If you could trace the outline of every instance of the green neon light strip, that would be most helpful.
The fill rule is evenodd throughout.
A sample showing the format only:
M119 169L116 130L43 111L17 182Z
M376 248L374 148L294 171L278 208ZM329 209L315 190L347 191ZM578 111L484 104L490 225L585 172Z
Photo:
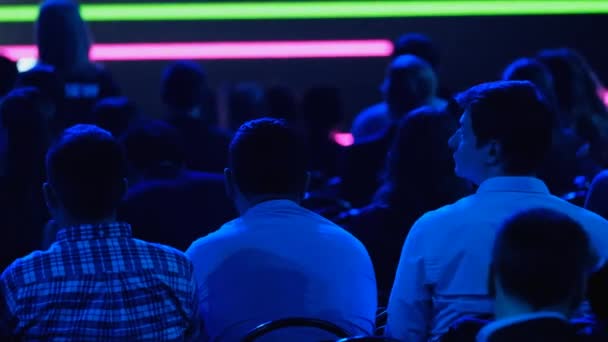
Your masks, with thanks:
M87 21L164 21L187 20L206 20L325 19L386 18L465 16L543 15L592 14L608 14L608 0L471 0L466 1L450 0L388 1L328 1L294 2L188 3L82 4L81 11ZM0 5L0 22L31 22L35 20L38 10L36 5Z

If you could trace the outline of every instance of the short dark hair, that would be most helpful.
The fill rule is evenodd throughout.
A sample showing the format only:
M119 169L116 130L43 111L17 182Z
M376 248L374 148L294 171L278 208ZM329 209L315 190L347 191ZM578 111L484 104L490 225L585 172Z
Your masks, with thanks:
M400 56L410 54L418 57L424 60L431 65L434 70L437 71L439 67L440 59L440 53L437 47L429 37L420 33L406 33L394 41L394 49L391 57L394 59Z
M163 162L170 162L177 165L182 165L185 161L182 141L176 128L160 120L147 120L138 122L128 129L126 133L121 137L121 141L125 149L129 164L136 170L149 170L160 167Z
M123 180L126 176L126 161L122 147L110 133L94 125L76 125L65 130L56 143L49 149L46 159L48 181L56 193L68 213L78 220L96 220L105 218L114 212L122 198L124 190Z
M190 61L179 61L171 64L165 69L162 79L161 93L164 103L171 107L181 110L187 110L203 104L203 98L207 85L207 79L205 71L200 64Z
M234 136L229 149L229 163L236 183L242 193L248 195L271 194L295 194L303 191L306 183L307 161L302 145L302 141L284 119L262 118L247 122L241 126Z
M137 117L137 110L133 102L131 102L127 97L109 97L101 100L96 103L92 110L92 115L93 123L99 127L108 131L115 137L119 137L126 132L130 125Z
M470 115L473 131L476 137L478 146L483 146L491 140L495 140L500 143L505 172L515 175L523 175L536 172L551 148L555 116L545 99L537 88L530 81L499 81L477 85L458 95L456 99L463 112L467 111Z
M583 298L586 275L594 267L589 238L581 225L567 215L548 209L529 209L516 214L507 220L497 233L492 255L491 272L499 282L506 293L524 301L536 310L564 303L568 299L577 301L572 305L578 305Z
M0 75L3 75L0 78L0 98L7 94L13 87L16 81L18 74L17 64L10 59L4 56L0 55Z
M27 71L20 73L16 82L18 87L36 87L45 97L56 105L62 100L64 91L62 82L54 67L46 64L39 64Z

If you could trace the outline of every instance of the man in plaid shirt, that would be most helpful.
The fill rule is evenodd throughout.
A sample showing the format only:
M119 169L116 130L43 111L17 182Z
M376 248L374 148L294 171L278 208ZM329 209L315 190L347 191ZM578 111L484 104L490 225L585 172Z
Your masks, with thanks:
M199 330L198 299L192 264L182 253L169 247L133 239L129 225L115 221L115 211L127 187L125 179L125 159L120 144L107 132L92 125L77 125L65 131L57 143L47 153L47 182L44 186L45 197L52 216L60 227L56 242L45 252L38 251L14 262L0 277L2 323L6 334L23 340L84 341L169 341L196 339Z

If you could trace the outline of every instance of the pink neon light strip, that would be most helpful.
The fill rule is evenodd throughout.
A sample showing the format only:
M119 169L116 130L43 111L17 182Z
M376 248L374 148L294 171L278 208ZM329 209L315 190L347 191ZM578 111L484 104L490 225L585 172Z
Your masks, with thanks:
M155 43L109 44L96 44L91 51L91 59L99 61L128 61L151 60L196 59L207 60L238 59L277 59L300 58L333 58L356 57L382 57L389 56L394 48L389 40L326 40L324 41L283 41L249 42ZM0 45L0 53L14 60L37 57L37 50L35 46L29 45Z

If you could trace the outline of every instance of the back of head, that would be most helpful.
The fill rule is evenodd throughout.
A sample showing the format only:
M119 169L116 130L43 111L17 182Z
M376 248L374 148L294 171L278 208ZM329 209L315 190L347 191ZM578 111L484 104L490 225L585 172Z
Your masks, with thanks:
M439 67L440 59L440 54L438 49L428 36L418 33L409 33L401 36L394 42L394 48L392 56L393 59L403 55L413 55L422 59L429 63L434 70L437 71Z
M552 144L552 135L555 115L538 89L530 81L499 81L477 85L458 95L456 99L462 111L469 113L471 120L473 132L476 138L477 146L481 147L492 141L497 143L500 148L499 154L504 172L510 175L530 175L535 173L549 152Z
M160 168L164 166L181 167L184 163L184 153L178 130L162 121L156 120L147 120L138 122L128 129L121 139L121 141L125 149L128 161L131 167L138 173L146 173Z
M308 89L304 94L302 101L302 110L303 118L310 129L316 129L321 131L333 128L343 120L344 115L342 102L339 89L331 86L319 86Z
M441 205L452 202L466 194L468 189L467 182L456 176L454 172L454 163L451 151L447 142L450 137L457 129L457 119L449 114L429 107L422 107L409 113L400 120L396 136L387 156L386 173L384 183L375 198L397 208L402 208L406 206L421 205L426 211L434 209Z
M262 87L256 83L252 82L242 82L229 87L227 91L228 110L230 118L231 126L236 130L242 124L247 121L261 117L266 110L265 103L264 91Z
M101 128L110 132L113 136L118 137L125 133L129 126L137 117L137 110L134 104L126 97L111 97L100 100L93 108L92 113L93 123Z
M203 101L203 95L207 88L207 77L203 68L197 63L190 61L179 61L171 64L165 68L162 78L161 93L163 101L172 111L181 112L188 112L202 105Z
M573 116L571 120L577 120L577 116L590 116L595 114L599 114L603 116L608 116L607 110L605 105L598 94L598 89L600 85L598 78L583 56L574 50L563 48L561 49L552 49L544 50L538 53L537 57L550 71L553 77L557 100L561 110L568 113Z
M51 101L56 104L63 98L63 84L58 74L56 73L55 68L49 65L39 64L33 68L25 72L20 73L17 80L17 86L26 87L35 87L45 96Z
M503 80L511 81L516 80L529 81L535 85L543 94L549 103L556 105L555 91L551 71L546 66L536 59L532 58L519 58L511 63L504 71L502 77Z
M392 112L398 112L394 114L403 114L409 111L426 104L436 95L438 85L436 75L429 63L413 55L404 55L398 57L391 63L387 72L387 77L383 86L386 100Z
M124 193L124 180L126 176L126 161L122 147L110 133L93 125L77 125L65 130L59 139L52 145L47 154L46 161L48 182L54 191L64 210L74 219L85 221L94 221L105 219L114 213Z
M6 57L0 55L0 98L7 94L11 90L15 84L17 77L18 73L17 64L13 61Z
M514 299L526 304L533 312L551 308L564 308L568 311L575 310L584 298L585 280L593 265L593 261L589 239L581 225L566 215L549 209L531 209L516 214L507 220L497 234L492 254L491 267L497 292L500 291L510 299Z
M239 189L245 196L266 195L290 195L302 193L305 189L307 178L307 172L306 168L307 162L301 140L285 120L270 118L263 118L247 122L242 125L235 135L231 143L229 151L229 164L233 174L234 180Z
M33 87L21 87L13 90L4 97L0 103L0 114L3 126L11 133L24 132L29 135L46 127L46 119L41 107L42 103L42 96L40 91ZM36 139L36 136L28 136L27 138Z
M78 4L71 0L46 0L41 4L38 18L36 24L36 36L40 61L54 67L60 72L70 72L85 67L89 65L89 52L91 45L91 40L89 32L85 22L81 19Z

